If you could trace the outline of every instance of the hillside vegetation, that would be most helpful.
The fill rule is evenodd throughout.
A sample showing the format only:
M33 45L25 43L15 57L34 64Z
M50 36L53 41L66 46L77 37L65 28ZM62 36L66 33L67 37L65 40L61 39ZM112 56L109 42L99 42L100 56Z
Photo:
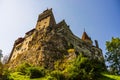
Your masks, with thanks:
M38 80L95 80L99 79L98 80L102 77L104 78L101 74L102 71L105 71L105 67L104 66L103 68L104 64L96 59L97 60L91 59L89 59L81 54L76 58L71 60L67 60L66 63L63 63L60 61L59 60L55 62L54 68L53 70L49 69L47 69L43 67L32 66L31 64L25 63L22 64L17 67L13 70L14 69L10 70L5 70L3 74L4 76L2 77L6 80L22 80L20 79L25 80L37 80L38 77ZM106 74L105 76L107 76Z

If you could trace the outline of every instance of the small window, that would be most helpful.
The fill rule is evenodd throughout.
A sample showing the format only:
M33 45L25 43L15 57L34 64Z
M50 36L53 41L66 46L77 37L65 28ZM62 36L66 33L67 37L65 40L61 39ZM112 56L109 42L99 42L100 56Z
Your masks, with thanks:
M20 47L16 48L17 52L20 48L18 48Z
M45 25L47 22L44 22Z
M43 29L45 26L44 24Z
M20 50L23 51L23 50L24 49Z
M13 55L13 58L15 58L15 55Z

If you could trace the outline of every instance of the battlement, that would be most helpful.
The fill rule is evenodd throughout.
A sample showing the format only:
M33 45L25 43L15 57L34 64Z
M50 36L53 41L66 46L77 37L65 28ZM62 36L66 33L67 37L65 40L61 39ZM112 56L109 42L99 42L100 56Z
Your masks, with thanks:
M25 33L27 35L29 35L35 31L35 28Z
M48 18L47 17L52 15L53 13L52 12L52 8L50 9L46 9L48 10L42 11L44 12L40 14L38 18L38 21L40 21L44 19L44 18Z
M15 45L19 45L18 44L23 42L25 38L19 37L21 38L19 38L15 41Z

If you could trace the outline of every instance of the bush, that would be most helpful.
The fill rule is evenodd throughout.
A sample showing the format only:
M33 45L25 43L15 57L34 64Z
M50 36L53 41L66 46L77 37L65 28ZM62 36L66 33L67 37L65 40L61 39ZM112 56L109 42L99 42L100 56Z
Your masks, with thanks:
M31 66L31 65L27 63L22 63L24 64L20 64L17 68L17 72L20 72L24 74L22 75L28 74L28 68L32 67Z
M70 53L74 53L76 51L73 49L68 49L67 52Z
M6 69L4 69L2 76L2 80L13 80L11 79L10 78L10 71Z
M102 70L103 72L103 64L98 60L91 59L91 60L86 57L85 57L81 54L77 56L77 58L62 63L61 61L56 61L54 66L55 68L56 69L52 71L50 70L45 69L42 67L36 67L29 65L31 64L25 63L24 63L18 66L16 70L17 70L17 71L13 73L9 73L9 71L5 73L5 78L3 80L30 80L29 78L33 79L34 78L40 78L41 80L45 79L43 80L96 80L100 77L101 77L100 73L101 73ZM61 65L64 68L62 69L61 70Z
M27 75L31 77L29 78L39 78L45 75L45 71L44 68L40 67L36 67L32 66L31 65L27 63L24 63L20 65L17 67L17 72L23 73L20 75Z
M29 80L29 76L23 75L22 76L20 72L14 72L12 73L11 73L8 80ZM5 80L6 80L6 79L5 78Z
M45 72L44 68L38 67L32 67L28 68L28 69L30 77L31 78L39 78L45 76Z
M48 76L44 79L47 80L58 80L56 78L51 76Z
M65 77L63 73L61 72L63 71L56 70L54 72L53 70L50 74L50 75L52 78L56 78L56 80L65 80Z
M95 60L91 60L86 57L82 56L84 55L79 55L71 64L67 65L66 69L62 72L64 73L66 79L69 80L80 80L78 79L83 80L96 80L96 78L100 77L100 72L102 68L102 66L101 66L99 61Z

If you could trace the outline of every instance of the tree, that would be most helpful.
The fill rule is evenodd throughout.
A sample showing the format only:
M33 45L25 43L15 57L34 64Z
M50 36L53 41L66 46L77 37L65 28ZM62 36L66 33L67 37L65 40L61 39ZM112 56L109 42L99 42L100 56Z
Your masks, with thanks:
M0 80L2 76L3 66L1 62L1 58L3 57L1 48L0 51Z
M115 38L113 37L111 41L106 41L106 49L107 51L105 56L106 60L107 63L108 61L108 67L109 71L113 74L119 74L120 76L120 38Z
M3 58L2 50L0 48L0 63L1 61L2 56Z
M3 59L2 63L5 64L8 62L9 57L10 56L6 55L3 57Z
M3 70L3 66L1 62L0 63L0 80L1 80Z

